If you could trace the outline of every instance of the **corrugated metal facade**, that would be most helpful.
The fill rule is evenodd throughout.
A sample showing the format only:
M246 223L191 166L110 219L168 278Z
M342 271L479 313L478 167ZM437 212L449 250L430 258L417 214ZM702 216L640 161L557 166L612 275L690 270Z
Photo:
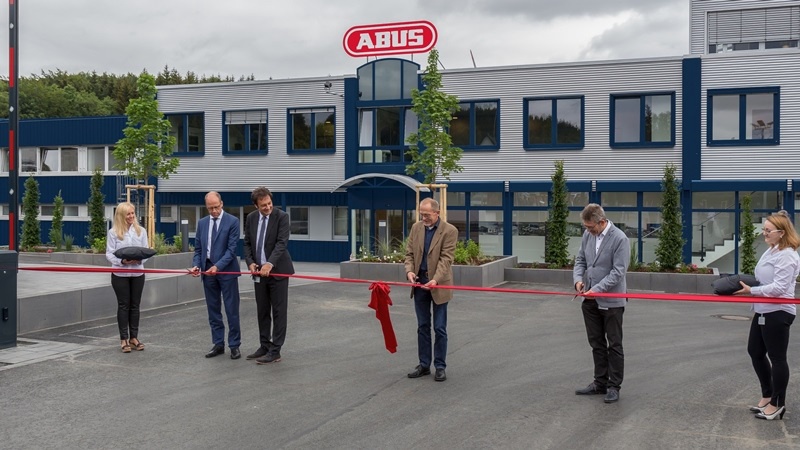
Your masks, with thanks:
M664 165L671 162L681 169L681 103L682 73L681 58L661 58L657 59L567 64L443 71L443 83L446 91L455 95L462 101L474 99L500 99L500 151L465 151L460 163L464 168L463 173L452 175L452 181L498 180L507 181L535 181L550 180L554 160L564 160L566 175L571 179L603 180L624 179L662 179ZM610 95L655 92L675 92L675 148L611 148L609 144L610 110ZM585 96L585 147L580 150L524 150L524 120L523 109L524 97L565 96Z
M797 74L800 63L800 51L777 53L768 52L748 52L744 54L731 53L705 56L703 60L702 79L701 137L702 179L790 179L797 176L800 165L800 78ZM774 146L710 147L706 146L708 130L708 117L707 91L711 89L774 87L780 87L780 145Z
M158 183L160 192L204 192L209 190L228 191L249 191L258 185L265 185L275 192L329 192L344 179L344 99L337 94L344 92L344 76L308 79L264 81L184 86L163 86L158 89L159 108L165 113L190 113L203 112L205 119L205 152L203 157L182 157L179 172ZM294 108L336 107L336 153L310 154L287 153L287 110ZM223 111L268 109L268 154L248 155L223 155ZM330 94L324 90L324 82L331 82Z

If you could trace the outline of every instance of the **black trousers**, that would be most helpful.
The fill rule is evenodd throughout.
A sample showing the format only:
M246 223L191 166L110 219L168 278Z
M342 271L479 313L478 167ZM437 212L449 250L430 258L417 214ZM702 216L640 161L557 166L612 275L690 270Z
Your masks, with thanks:
M287 325L288 293L289 281L288 277L266 277L260 279L260 283L254 283L260 342L261 347L269 351L279 352L285 340Z
M619 389L623 380L624 372L624 358L622 342L623 332L622 330L624 307L600 309L595 300L583 300L582 305L582 310L589 343L592 349L594 364L594 380L600 386L611 387Z
M118 308L117 315L120 337L121 340L126 340L134 338L138 338L138 333L140 314L140 306L142 294L145 282L145 275L129 277L123 277L111 274L111 284L117 298Z
M755 314L751 323L747 349L761 386L762 394L764 398L770 397L772 405L779 407L784 406L787 386L789 379L789 367L786 359L790 333L790 328L796 316L783 310L763 314L765 325L758 325L759 314Z

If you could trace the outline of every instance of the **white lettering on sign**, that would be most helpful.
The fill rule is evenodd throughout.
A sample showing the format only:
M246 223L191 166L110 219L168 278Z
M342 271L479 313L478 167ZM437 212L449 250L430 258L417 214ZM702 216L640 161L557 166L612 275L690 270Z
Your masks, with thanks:
M412 46L422 46L424 43L423 29L412 29L410 30L379 31L374 33L374 39L372 33L360 33L359 41L355 49L360 50L363 48L376 49Z

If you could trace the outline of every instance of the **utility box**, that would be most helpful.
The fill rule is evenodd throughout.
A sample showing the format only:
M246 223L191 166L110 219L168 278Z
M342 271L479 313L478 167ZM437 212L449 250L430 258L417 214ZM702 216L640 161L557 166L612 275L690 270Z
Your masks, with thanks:
M18 255L17 251L0 250L0 349L11 347L15 347L17 343L17 285L18 263Z

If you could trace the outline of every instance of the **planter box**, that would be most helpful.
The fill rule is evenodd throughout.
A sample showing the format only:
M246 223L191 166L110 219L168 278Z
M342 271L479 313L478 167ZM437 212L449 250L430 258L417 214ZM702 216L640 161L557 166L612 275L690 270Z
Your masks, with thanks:
M466 286L490 287L505 282L505 269L517 265L517 256L504 256L499 259L480 266L473 266L453 265L454 286ZM352 261L345 261L340 264L340 277L344 278L381 281L406 281L406 276L404 265L400 263L383 263Z
M639 272L627 272L627 286L629 290L636 290L659 291L667 293L676 293L681 292L705 294L713 294L711 284L720 277L717 273L712 274ZM555 284L565 286L572 286L572 270L563 269L505 268L505 279L509 282L521 282L547 284Z
M49 261L54 262L72 264L101 266L110 267L110 264L104 254L63 252L56 252L42 255L49 255ZM150 269L187 269L192 267L193 252L180 253L157 255L149 259L145 264L145 268Z

